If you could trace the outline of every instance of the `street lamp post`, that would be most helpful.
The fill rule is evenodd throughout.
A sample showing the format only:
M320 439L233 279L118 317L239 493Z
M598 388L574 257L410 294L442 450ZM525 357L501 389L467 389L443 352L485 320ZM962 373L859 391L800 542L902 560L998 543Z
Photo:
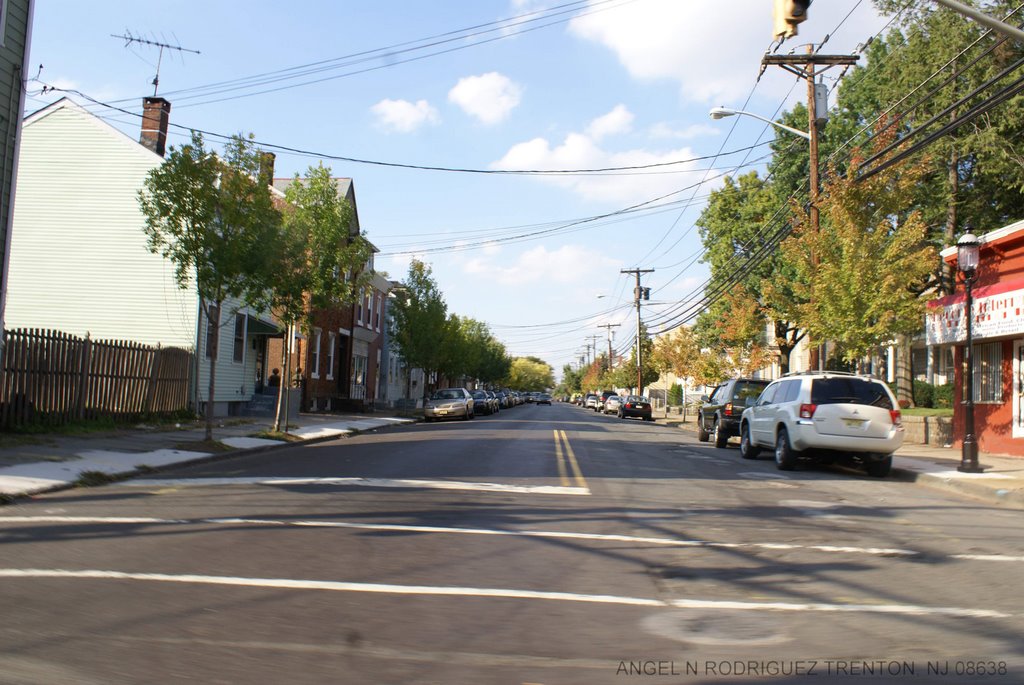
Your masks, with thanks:
M973 353L973 284L976 279L980 248L980 241L972 234L968 233L961 237L957 243L958 269L964 274L965 293L966 344L964 354L966 395L964 425L964 436L962 442L962 461L956 470L966 473L981 473L984 469L978 464L978 447L975 435L974 414Z

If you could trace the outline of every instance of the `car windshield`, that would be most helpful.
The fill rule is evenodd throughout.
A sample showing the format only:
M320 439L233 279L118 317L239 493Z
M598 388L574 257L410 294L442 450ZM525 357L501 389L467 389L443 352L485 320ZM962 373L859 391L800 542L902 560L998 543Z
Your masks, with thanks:
M432 400L453 400L464 399L463 391L454 389L444 390L436 391L431 397Z
M471 393L474 398L477 399L485 399L489 396L483 391L478 390Z
M862 378L850 377L833 377L835 378L814 379L811 390L811 403L816 405L837 404L845 403L875 406L891 410L894 408L889 394L881 383Z

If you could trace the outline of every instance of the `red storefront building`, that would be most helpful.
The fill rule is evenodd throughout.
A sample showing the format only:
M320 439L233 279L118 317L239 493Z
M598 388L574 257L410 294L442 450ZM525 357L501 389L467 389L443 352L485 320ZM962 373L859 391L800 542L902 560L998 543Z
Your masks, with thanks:
M979 237L980 251L973 290L972 323L973 347L973 382L975 433L979 451L1024 456L1024 410L1021 399L1024 394L1024 220ZM965 417L964 348L966 339L965 290L963 275L957 267L957 247L953 246L941 251L942 258L957 271L957 288L954 294L930 302L926 320L927 344L932 347L953 347L955 364L953 435L958 446L963 442Z

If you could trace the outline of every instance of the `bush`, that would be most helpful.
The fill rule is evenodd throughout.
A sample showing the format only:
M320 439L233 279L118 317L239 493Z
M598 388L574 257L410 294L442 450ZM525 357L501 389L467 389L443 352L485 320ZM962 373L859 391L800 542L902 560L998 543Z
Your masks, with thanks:
M933 398L934 402L933 406L937 408L949 408L953 407L954 391L954 387L952 383L948 383L940 386L933 386Z
M668 390L668 404L674 406L678 406L682 405L683 389L680 384L675 384Z
M919 407L931 408L935 406L934 402L935 386L924 381L913 380L913 392L914 404Z

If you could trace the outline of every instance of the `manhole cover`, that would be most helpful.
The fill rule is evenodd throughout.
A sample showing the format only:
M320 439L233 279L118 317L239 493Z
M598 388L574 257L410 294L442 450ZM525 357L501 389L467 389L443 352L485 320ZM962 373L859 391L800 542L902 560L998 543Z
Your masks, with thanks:
M726 646L733 645L756 646L779 644L791 641L790 637L782 634L778 619L770 615L754 615L750 612L699 610L661 612L647 617L641 623L642 628L649 633L665 638L708 646Z

